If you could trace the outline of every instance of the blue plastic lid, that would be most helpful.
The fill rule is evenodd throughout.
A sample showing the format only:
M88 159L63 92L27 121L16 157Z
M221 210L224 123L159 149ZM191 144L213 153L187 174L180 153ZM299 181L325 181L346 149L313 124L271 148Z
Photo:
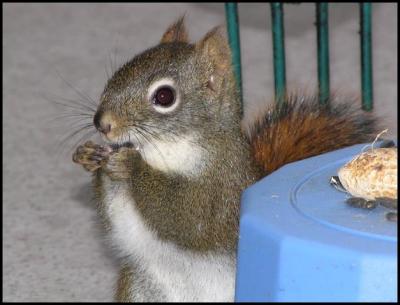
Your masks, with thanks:
M362 151L366 144L360 144L286 165L250 187L243 193L241 209L236 288L236 301L390 301L397 300L397 223L386 220L385 215L389 210L381 206L371 210L352 207L345 202L351 195L339 191L330 184L330 176L335 176L341 167Z

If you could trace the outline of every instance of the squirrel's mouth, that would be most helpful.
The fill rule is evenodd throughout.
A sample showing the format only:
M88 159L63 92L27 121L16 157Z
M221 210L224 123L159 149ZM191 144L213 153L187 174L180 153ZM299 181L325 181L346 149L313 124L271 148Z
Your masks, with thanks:
M136 149L137 151L138 147L133 144L132 142L126 141L127 142L114 143L110 143L111 148L114 150L118 150L123 147L132 149Z
M117 136L113 135L109 135L101 134L102 139L106 142L108 146L110 146L113 150L117 150L124 147L125 148L129 148L138 150L140 145L138 141L135 141L135 138L132 138L125 134L121 134Z

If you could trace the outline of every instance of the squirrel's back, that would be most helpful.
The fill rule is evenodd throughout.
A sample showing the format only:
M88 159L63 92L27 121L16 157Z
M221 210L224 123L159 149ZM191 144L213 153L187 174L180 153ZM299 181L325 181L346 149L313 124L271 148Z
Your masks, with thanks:
M371 141L379 132L376 119L372 114L361 110L356 100L334 96L324 105L319 104L317 95L290 94L286 97L283 103L276 103L267 108L263 114L256 119L254 124L249 129L249 137L253 155L258 165L262 167L264 175L271 173L283 165L320 154L356 144Z

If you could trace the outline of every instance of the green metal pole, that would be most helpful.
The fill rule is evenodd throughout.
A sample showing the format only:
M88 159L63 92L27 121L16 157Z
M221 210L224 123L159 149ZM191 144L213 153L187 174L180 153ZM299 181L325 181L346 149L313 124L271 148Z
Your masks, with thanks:
M273 2L275 3L271 3L272 24L273 46L274 75L275 81L275 98L278 103L283 102L286 90L285 62L284 36L283 13L283 7L282 3Z
M225 9L227 25L228 37L230 46L232 53L232 61L236 77L237 82L240 92L241 103L243 99L242 87L241 66L240 39L239 24L237 3L225 3Z
M328 3L316 3L316 19L317 33L318 55L318 74L319 96L319 102L322 104L326 104L329 102L330 90L330 82L329 59L329 43L328 20Z
M361 68L362 102L362 108L367 111L371 111L373 108L373 93L372 54L372 8L371 3L360 3L360 23L361 31L360 29L361 43Z

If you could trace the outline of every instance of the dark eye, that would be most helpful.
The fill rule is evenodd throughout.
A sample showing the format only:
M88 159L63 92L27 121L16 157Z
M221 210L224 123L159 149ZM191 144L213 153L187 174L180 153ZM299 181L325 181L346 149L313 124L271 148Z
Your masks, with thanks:
M164 86L157 89L153 97L153 103L160 106L167 107L171 106L175 101L175 93L174 89L168 86Z

